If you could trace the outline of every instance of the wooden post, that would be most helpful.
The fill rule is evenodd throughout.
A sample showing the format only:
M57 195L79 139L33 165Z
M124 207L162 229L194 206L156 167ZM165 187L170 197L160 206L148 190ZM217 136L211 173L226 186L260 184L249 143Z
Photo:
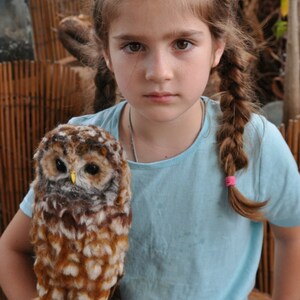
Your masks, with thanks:
M299 0L293 0L289 1L288 20L288 27L287 50L287 58L285 70L285 82L284 86L285 90L284 101L284 123L287 125L289 119L295 118L300 112L300 97L299 95L300 91L299 84L300 86L299 61L299 35L298 4Z

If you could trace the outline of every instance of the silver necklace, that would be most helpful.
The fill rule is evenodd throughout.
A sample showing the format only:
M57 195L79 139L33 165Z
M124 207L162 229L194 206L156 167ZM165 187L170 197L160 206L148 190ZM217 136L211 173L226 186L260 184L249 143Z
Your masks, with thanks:
M133 155L134 160L135 162L139 162L138 160L135 143L134 138L133 128L131 114L131 107L129 107L129 124L130 138L131 148ZM201 126L200 130L201 132L204 123L205 113L205 108L206 110L205 104L202 99L201 101L200 99L201 103L202 111Z
M131 115L131 107L129 107L129 123L130 137L131 147L135 163L136 162L138 162L138 158L137 156L135 144L134 140L133 129Z

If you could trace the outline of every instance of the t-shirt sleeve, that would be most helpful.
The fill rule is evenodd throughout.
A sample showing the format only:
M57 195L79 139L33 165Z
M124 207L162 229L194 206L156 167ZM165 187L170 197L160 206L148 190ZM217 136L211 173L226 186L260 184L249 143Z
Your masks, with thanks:
M268 203L264 210L265 215L269 222L279 226L296 226L300 225L300 176L296 162L289 148L278 129L278 128L269 122L265 121L264 130L261 146L260 169L260 179L259 177L260 192L261 198L268 201Z
M34 198L34 192L32 188L31 187L21 203L20 204L20 208L24 214L31 218L32 216L32 210Z

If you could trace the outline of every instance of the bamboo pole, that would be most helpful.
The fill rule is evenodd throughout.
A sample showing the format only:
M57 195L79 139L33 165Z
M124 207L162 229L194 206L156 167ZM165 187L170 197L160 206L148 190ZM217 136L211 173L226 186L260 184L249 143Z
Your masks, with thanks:
M25 84L24 67L24 63L25 62L21 61L15 64L18 66L19 71L20 89L20 94L19 98L21 110L20 113L21 118L20 121L21 125L20 144L22 150L21 152L22 158L22 162L23 178L29 178L29 177L26 158L27 158L26 149L26 129L25 131L26 125L26 116L25 118L26 112L26 107L25 90L26 82ZM26 189L25 182L23 186L24 191Z
M17 75L16 64L12 62L13 77L11 81L12 81L12 89L13 104L15 108L14 115L13 113L15 120L15 138L16 146L15 169L14 167L17 180L17 187L15 190L16 195L17 193L17 198L21 197L22 181L22 175L21 170L22 172L21 163L21 150L20 148L21 146L19 142L20 130L20 119L19 98L19 92L18 94L19 80Z
M14 178L13 178L11 170L13 162L12 157L12 142L9 130L8 130L10 126L10 116L9 101L10 103L9 94L9 83L8 64L10 63L5 63L4 66L4 72L3 76L4 80L4 90L5 96L4 94L5 112L5 119L9 122L5 122L5 144L4 144L8 155L7 156L6 175L8 179L8 183L6 192L9 197L12 200L7 203L7 210L6 214L8 219L10 217L10 213L12 210L12 203L14 200L13 186Z
M297 161L299 152L299 147L298 149L299 141L299 135L298 122L297 120L293 120L292 127L293 125L293 141L291 150L296 161Z
M284 123L287 124L288 120L296 117L300 112L300 90L299 83L300 85L299 62L299 34L298 30L299 26L298 15L298 1L289 1L288 20L288 26L287 49L287 59L285 68L284 97Z
M11 152L12 150L11 157L11 162L12 162L10 170L12 178L13 178L13 186L20 186L18 185L19 177L18 179L18 174L16 174L18 168L17 161L15 157L14 153L18 154L17 149L17 144L16 146L17 141L16 134L16 109L13 92L13 80L12 67L12 63L8 63L8 95L10 115L10 129L9 133L11 141ZM13 188L11 192L12 196L11 217L13 214L13 212L17 210L18 202L18 189Z
M4 71L5 65L1 63L0 68L0 82L2 87L1 92L0 114L0 122L1 128L3 128L0 133L1 143L1 158L0 165L3 171L0 181L2 187L0 190L1 199L2 215L2 219L3 219L0 225L4 227L7 222L7 212L8 210L6 201L4 201L6 194L6 190L7 186L4 182L4 178L7 178L6 174L7 166L7 156L3 154L5 150L6 152L6 148L4 148L6 144L5 131L6 131L5 116L5 84Z

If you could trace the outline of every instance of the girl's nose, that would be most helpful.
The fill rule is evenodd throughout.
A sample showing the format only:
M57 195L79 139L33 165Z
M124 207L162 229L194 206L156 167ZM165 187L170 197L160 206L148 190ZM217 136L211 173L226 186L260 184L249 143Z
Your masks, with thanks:
M146 72L145 76L146 80L152 81L160 83L169 80L173 78L173 72L171 60L171 59L166 52L165 54L163 51L158 51L150 55L146 61L146 68L145 72Z

